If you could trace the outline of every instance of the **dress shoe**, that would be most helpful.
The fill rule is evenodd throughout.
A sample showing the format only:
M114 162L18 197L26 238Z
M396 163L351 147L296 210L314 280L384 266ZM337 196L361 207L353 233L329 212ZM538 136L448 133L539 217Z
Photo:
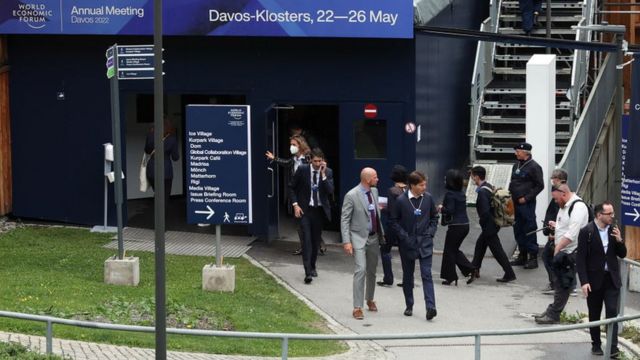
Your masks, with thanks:
M506 283L516 280L516 279L515 275L510 277L504 276L501 278L496 279L497 282Z
M393 285L392 281L391 283L387 283L383 281L379 281L378 280L377 285L384 287L389 287Z
M320 255L323 256L325 255L326 251L326 247L320 247L319 252Z
M407 316L412 316L412 308L406 308L404 312L404 315Z
M435 308L428 308L426 314L426 319L428 320L432 320L437 314L437 312Z
M511 261L510 260L510 265L515 266L524 266L526 263L526 253L520 253L516 259ZM529 36L529 34L526 35Z
M299 248L297 249L294 251L293 251L292 255L300 255L302 254L302 250L303 249Z
M355 307L352 314L355 319L360 320L364 319L364 317L363 312L361 308L357 307L356 309Z
M313 277L317 277L318 275L317 271L316 270L312 270L310 275Z
M403 287L403 283L399 282L401 283L397 283L398 288L399 287Z
M450 280L444 280L442 281L442 285L446 285L448 286L452 284L453 283L454 283L456 287L457 285L458 280L457 279L452 281Z
M534 315L534 319L537 319L542 318L546 316L546 309L544 312L537 314Z
M612 349L611 348L610 357L610 358L614 359L618 359L620 355L620 352L618 348L617 347Z
M546 315L540 318L536 318L535 321L538 324L558 324L560 323L559 319L554 319L545 314Z
M475 269L471 271L466 282L468 284L470 284L474 282L476 278L479 278L479 270Z
M313 280L311 276L310 275L306 275L308 276L305 276L304 281L305 284L310 284L312 281Z
M603 349L602 351L601 345L594 344L593 346L592 344L591 353L594 355L600 355L600 356L604 354Z
M524 269L534 269L538 268L538 266L537 255L529 255L529 259L525 265L524 264Z
M372 300L367 300L367 302L368 310L372 312L377 312L378 310L376 303Z

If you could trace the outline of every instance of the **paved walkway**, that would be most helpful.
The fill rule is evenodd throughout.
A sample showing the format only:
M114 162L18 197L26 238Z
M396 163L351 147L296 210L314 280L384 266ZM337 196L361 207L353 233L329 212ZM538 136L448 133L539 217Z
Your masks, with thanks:
M330 328L336 333L343 334L418 333L448 331L528 328L537 327L532 318L533 313L541 312L553 298L540 292L546 282L546 274L542 267L535 270L516 269L517 281L507 284L498 284L494 279L503 275L492 256L485 257L480 278L470 286L461 281L458 286L444 286L440 284L439 273L445 230L439 228L436 238L433 270L435 282L438 315L433 321L427 322L422 308L416 303L414 316L409 318L402 315L404 304L401 289L395 286L376 288L376 300L380 309L378 313L365 312L365 318L362 322L351 318L351 288L353 260L345 255L337 244L329 244L328 254L318 259L318 276L311 285L304 285L300 256L290 255L297 246L296 233L284 234L284 238L271 244L253 243L246 256L258 266L262 267L284 286L326 318ZM559 333L520 336L488 337L482 338L482 358L487 359L599 359L590 355L590 340L587 331L571 331ZM472 359L474 352L474 340L470 338L447 338L428 340L397 340L348 342L350 349L347 353L323 358L332 360L363 359ZM55 339L54 352L75 359L154 359L154 349L143 349ZM0 333L0 341L16 341L42 352L45 348L44 337ZM179 352L168 352L168 359L260 359L255 357L219 355ZM565 311L570 314L586 313L586 300L579 295L570 299ZM479 229L473 226L461 249L470 257ZM628 298L626 314L638 313L640 308L639 294L631 293ZM511 229L505 229L500 233L506 252L510 253L515 246ZM628 355L638 356L637 348L627 347L621 339L621 346ZM396 274L402 274L396 252L393 264ZM416 286L416 299L421 299L422 287Z

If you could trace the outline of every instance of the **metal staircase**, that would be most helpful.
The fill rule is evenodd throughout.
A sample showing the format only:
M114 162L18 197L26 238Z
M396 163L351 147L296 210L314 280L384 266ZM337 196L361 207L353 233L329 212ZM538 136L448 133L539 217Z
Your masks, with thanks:
M513 160L513 145L525 140L526 96L526 64L533 54L546 53L546 48L527 45L479 42L472 85L471 104L471 130L470 157L472 163L477 161L498 162ZM563 49L551 49L551 53L556 55L557 78L556 107L556 161L560 160L571 138L574 123L580 114L580 98L585 96L589 54L585 51L575 51ZM584 31L576 30L571 26L592 24L595 0L552 0L551 5L551 19L546 18L546 3L543 2L542 14L538 16L539 26L533 30L531 36L546 37L546 21L552 22L550 36L554 38L574 40L586 40L592 35ZM521 17L517 0L491 0L491 16L483 22L481 30L510 35L525 35L521 28Z

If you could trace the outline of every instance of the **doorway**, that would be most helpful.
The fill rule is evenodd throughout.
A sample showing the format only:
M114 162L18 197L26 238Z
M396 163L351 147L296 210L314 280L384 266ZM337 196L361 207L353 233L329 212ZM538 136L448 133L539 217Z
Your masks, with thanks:
M289 141L294 129L298 128L303 130L302 134L309 143L311 148L318 147L323 151L327 164L334 172L334 186L336 190L330 201L332 206L332 220L325 223L323 238L326 243L332 243L339 242L339 217L340 207L339 191L340 187L338 175L340 170L339 112L339 106L327 104L278 104L273 107L276 113L273 118L274 124L275 141L269 141L270 147L275 145L274 154L279 158L290 158ZM276 177L277 215L277 235L273 236L284 240L297 242L298 238L296 221L292 213L288 193L289 169L277 166L273 162L270 167Z

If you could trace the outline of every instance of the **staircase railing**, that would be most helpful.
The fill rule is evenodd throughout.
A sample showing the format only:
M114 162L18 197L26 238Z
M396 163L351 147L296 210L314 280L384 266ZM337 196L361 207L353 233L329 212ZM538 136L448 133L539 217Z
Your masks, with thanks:
M476 133L479 125L483 95L485 88L493 78L493 60L495 53L495 43L491 43L478 41L477 49L475 58L473 74L471 85L471 100L470 104L471 110L470 145L471 163L475 162L475 150L477 139ZM498 33L501 4L501 0L490 0L490 16L481 23L480 31Z
M573 130L574 120L578 118L582 111L580 99L587 83L590 53L588 50L576 50L574 52L572 68L571 81L569 92L569 98L571 106L571 125ZM591 40L592 30L581 29L580 27L594 25L595 8L596 0L583 0L583 7L582 17L576 30L575 40L587 42Z
M583 110L580 115L570 141L560 162L559 166L567 170L569 176L568 183L572 189L578 189L583 179L598 137L606 117L606 115L612 104L616 91L616 83L617 79L616 70L615 52L607 54L594 83L590 94Z

